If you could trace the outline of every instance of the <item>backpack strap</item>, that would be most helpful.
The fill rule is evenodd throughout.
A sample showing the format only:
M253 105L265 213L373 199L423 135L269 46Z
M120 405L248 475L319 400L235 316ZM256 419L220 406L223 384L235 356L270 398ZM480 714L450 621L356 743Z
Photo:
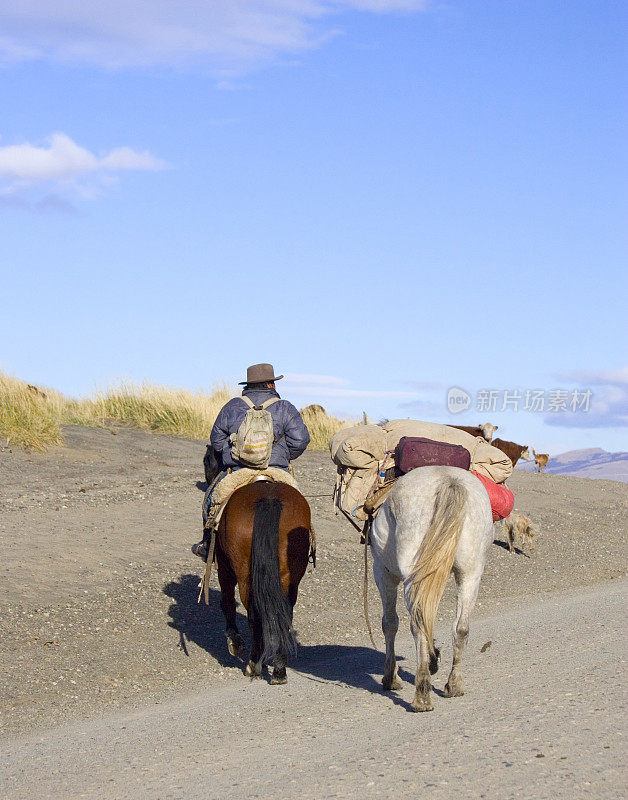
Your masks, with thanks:
M270 398L262 404L261 409L266 409L271 405L276 402L278 402L280 398L276 397L272 397L274 398Z
M280 398L276 397L270 398L263 402L261 406L257 406L251 401L249 397L242 395L241 397L249 407L251 409L267 409L271 405L276 402L278 402Z
M280 398L276 397L273 397L264 402L261 407L263 409L267 409L271 405L276 402L278 402ZM280 437L273 440L273 447L285 437L285 433L280 436Z

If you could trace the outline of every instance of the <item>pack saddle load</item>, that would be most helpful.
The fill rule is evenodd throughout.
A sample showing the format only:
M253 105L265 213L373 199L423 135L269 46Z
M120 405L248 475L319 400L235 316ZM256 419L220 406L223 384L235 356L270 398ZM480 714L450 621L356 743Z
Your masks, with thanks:
M431 464L446 464L472 470L481 481L489 494L494 521L509 516L514 504L514 497L508 488L502 485L512 473L513 467L511 460L499 449L491 445L484 439L446 425L412 420L393 420L377 425L359 425L341 430L333 436L329 444L331 457L338 469L334 494L334 506L340 511L358 528L370 517L374 516L399 476L415 466Z

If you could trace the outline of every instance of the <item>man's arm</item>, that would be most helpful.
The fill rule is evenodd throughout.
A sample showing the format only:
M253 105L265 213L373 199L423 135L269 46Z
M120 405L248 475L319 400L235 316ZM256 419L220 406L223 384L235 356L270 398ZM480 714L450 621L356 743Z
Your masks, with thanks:
M310 436L307 428L298 410L288 401L285 401L287 406L287 421L285 425L284 432L285 441L289 451L290 461L298 458L306 449L310 441Z
M231 415L231 406L233 401L229 401L221 410L217 417L211 432L210 439L211 444L215 451L221 455L222 465L227 466L231 465L233 461L230 456L230 450L229 439L230 435L229 422Z

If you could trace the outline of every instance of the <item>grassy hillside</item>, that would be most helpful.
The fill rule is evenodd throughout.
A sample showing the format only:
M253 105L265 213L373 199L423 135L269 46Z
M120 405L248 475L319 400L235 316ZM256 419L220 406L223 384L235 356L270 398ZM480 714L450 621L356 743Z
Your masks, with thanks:
M193 439L208 439L215 419L222 405L238 392L224 384L215 387L209 394L165 387L144 383L140 385L124 382L84 399L69 398L51 389L29 385L23 381L0 373L0 439L16 446L41 451L63 443L61 428L62 424L71 424L106 427L113 421L125 423L159 434L171 434ZM311 406L304 410L304 420L310 432L312 449L325 449L330 437L347 423L328 415L320 406Z

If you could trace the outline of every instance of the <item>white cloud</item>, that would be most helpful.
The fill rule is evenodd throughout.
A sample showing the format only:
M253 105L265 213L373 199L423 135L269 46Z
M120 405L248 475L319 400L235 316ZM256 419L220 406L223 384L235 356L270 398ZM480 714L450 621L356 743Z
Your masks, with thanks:
M417 391L424 392L443 392L450 387L449 385L438 382L428 381L407 381L406 384Z
M0 196L3 206L39 211L69 210L73 207L67 200L59 195L65 193L83 199L94 197L121 171L142 170L159 170L165 168L166 163L145 151L139 152L127 147L121 147L99 156L80 146L64 133L54 133L43 146L29 143L0 146Z
M347 386L350 382L346 379L340 377L334 376L315 374L286 373L285 378L284 385L288 385L292 387L301 386L306 386L310 388L320 386L320 387L339 386Z
M29 143L0 147L0 177L27 182L72 177L83 172L92 171L97 165L96 157L76 144L68 137L63 134L52 134L49 148L33 146Z
M576 382L583 390L594 386L589 411L579 409L575 411L570 410L566 412L546 414L544 418L545 423L552 426L579 428L628 427L628 367L611 370L577 370L559 374L558 379L564 383Z
M155 157L147 151L139 152L127 147L122 147L113 150L106 156L100 159L100 167L105 170L115 171L124 170L158 170L163 169L166 165L164 161Z
M84 174L100 171L105 172L114 172L122 170L155 170L164 168L165 163L146 152L137 152L127 147L119 148L100 158L77 144L69 137L62 133L55 133L48 138L48 146L38 146L27 143L0 147L0 177L14 182L33 183L54 180L68 180Z
M564 373L561 373L557 376L560 381L567 383L574 381L582 385L604 385L623 386L628 385L628 367L611 370L575 370Z
M161 65L200 64L216 73L239 74L283 54L295 54L316 45L338 32L329 20L336 24L341 13L352 10L371 13L410 12L424 8L430 0L222 0L109 0L105 3L93 3L76 0L0 0L0 59L6 63L43 58L61 63L86 64L109 68Z
M283 385L286 395L293 395L300 398L311 398L314 403L317 398L382 398L397 399L416 398L416 393L402 390L387 390L352 388L349 380L335 376L299 374L292 373L286 375Z
M400 404L400 408L404 409L412 413L416 416L420 415L421 419L435 419L447 424L444 417L448 416L445 402L442 400L440 401L419 399L406 402Z
M7 195L0 193L0 208L15 209L34 212L40 214L56 213L73 215L78 212L70 202L59 196L54 194L47 194L37 199L28 199L18 194L9 194Z

